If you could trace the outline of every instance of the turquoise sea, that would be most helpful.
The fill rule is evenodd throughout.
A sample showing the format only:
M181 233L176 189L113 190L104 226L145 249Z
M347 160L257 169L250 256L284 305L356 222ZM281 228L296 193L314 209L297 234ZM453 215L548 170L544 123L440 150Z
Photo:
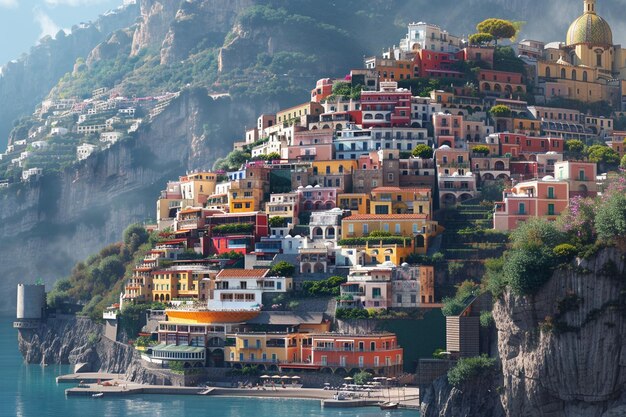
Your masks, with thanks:
M64 389L72 385L66 384L56 385L55 376L71 372L70 366L53 366L25 365L17 348L17 331L12 328L12 317L0 317L0 340L4 341L5 347L0 357L0 417L98 417L161 417L165 416L188 417L214 416L219 417L374 417L382 416L399 417L418 417L418 412L405 410L383 411L373 408L365 408L344 410L330 409L322 409L319 401L284 400L235 398L217 398L194 396L163 396L149 395L118 398L65 397Z

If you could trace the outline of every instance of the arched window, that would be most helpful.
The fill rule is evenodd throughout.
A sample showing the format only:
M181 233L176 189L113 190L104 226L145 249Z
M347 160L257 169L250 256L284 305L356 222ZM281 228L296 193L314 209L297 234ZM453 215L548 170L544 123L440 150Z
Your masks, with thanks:
M576 80L577 79L577 75L576 70L572 70L572 80Z
M566 78L566 71L563 67L561 70L561 78Z
M585 72L584 70L582 76L582 81L586 82L587 80L588 82L587 74L586 70Z
M596 51L596 61L597 59L596 65L597 67L601 67L602 65L602 53L598 51L597 53Z
M546 77L551 77L551 71L550 67L546 67L545 74Z

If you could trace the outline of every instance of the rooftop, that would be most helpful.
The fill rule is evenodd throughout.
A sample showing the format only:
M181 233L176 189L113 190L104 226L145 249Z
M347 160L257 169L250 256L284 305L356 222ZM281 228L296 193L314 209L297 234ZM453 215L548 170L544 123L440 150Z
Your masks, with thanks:
M217 278L261 278L265 277L269 273L269 269L225 269L218 272Z

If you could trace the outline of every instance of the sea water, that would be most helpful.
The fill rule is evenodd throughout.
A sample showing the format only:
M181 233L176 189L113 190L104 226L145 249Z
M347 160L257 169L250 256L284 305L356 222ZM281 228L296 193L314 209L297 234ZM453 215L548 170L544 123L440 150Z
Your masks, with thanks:
M399 417L419 417L419 412L406 410L383 411L373 408L334 409L322 408L319 400L268 399L216 397L204 396L144 395L121 397L65 397L64 390L76 384L57 384L55 378L60 375L73 372L71 367L66 365L50 365L46 367L25 364L17 348L17 330L12 328L13 317L0 317L0 340L4 342L3 352L0 356L0 417L99 417L160 417L164 416L191 417L213 416L220 417L366 417L388 416Z

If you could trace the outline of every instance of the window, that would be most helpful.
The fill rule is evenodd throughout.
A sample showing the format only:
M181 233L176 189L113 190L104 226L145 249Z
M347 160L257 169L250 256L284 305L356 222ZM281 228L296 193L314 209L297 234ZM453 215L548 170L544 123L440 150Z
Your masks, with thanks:
M554 187L548 187L548 198L552 199L555 198Z
M555 213L555 205L553 204L548 204L548 215L554 215Z
M525 211L525 203L519 203L518 212L518 214L522 215L526 214Z
M368 224L363 224L362 228L363 232L364 235L368 234Z
M387 223L386 222L383 226L383 228L385 232L389 232L389 224Z

